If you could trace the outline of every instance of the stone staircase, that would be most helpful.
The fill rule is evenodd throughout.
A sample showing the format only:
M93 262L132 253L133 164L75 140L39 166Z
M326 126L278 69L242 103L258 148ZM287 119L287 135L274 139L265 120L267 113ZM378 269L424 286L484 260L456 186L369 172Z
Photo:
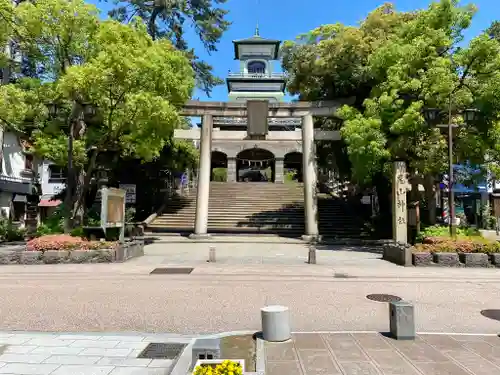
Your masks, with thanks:
M211 182L210 189L208 231L212 233L255 233L278 234L296 237L300 237L304 232L305 225L304 221L303 190L302 184L244 183L223 183ZM343 201L320 193L318 197L319 225L320 234L327 237L348 238L356 238L365 237L362 223L357 220L355 216L351 214ZM163 212L147 228L154 232L168 232L191 233L194 227L196 204L196 190L191 190L188 196L171 200Z

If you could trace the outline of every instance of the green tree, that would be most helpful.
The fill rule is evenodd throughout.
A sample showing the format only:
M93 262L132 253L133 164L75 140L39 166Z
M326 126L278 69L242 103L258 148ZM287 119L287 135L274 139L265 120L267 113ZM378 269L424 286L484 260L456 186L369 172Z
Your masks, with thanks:
M199 38L206 50L210 53L217 51L216 46L224 32L229 28L230 24L226 19L227 11L218 6L224 4L228 0L184 0L180 1L162 0L155 0L151 1L137 0L132 1L112 0L116 6L109 15L121 22L130 22L136 16L140 17L147 25L149 34L155 39L167 37L177 49L187 52L192 60L192 65L197 77L199 87L209 94L214 86L224 83L221 79L212 75L212 67L197 57L186 41L185 36L186 30L192 30Z
M66 166L68 151L68 132L74 134L73 155L75 174L68 177L68 191L66 205L72 211L67 216L66 230L70 227L70 219L81 220L97 157L103 152L150 161L158 157L165 146L171 141L173 129L184 124L177 111L190 96L194 85L194 75L188 59L184 52L178 50L166 39L155 41L148 35L145 24L135 22L125 25L115 21L100 21L96 9L80 0L41 0L34 3L24 3L15 9L16 29L19 45L42 68L43 80L21 80L17 83L0 87L0 116L12 117L10 105L13 100L19 109L14 111L17 117L12 122L21 125L24 131L32 137L34 151L42 157L53 161L62 166ZM57 105L57 114L50 116L46 103Z
M303 43L288 43L285 50L284 66L291 74L290 89L307 100L332 99L344 96L356 96L355 105L342 108L338 113L344 120L342 135L346 143L354 179L360 183L371 183L384 173L387 177L394 159L405 159L413 177L435 176L444 171L447 159L446 136L425 121L422 112L424 107L439 108L446 114L450 101L454 116L453 120L461 125L455 137L455 154L459 160L481 163L491 143L488 139L492 123L497 114L492 94L488 97L484 91L498 70L498 42L485 34L473 39L466 48L460 49L459 45L463 40L463 32L470 24L475 11L473 6L459 7L456 0L441 0L430 5L428 9L412 12L398 12L388 3L372 12L357 28L337 24L320 27L301 39ZM455 113L469 107L479 108L483 115L480 123L466 124ZM432 188L431 184L427 188L430 196ZM448 122L444 116L441 121Z

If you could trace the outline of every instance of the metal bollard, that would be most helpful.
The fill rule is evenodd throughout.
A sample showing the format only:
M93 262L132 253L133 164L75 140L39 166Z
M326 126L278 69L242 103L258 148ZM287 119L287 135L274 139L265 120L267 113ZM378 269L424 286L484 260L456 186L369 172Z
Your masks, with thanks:
M390 322L390 332L392 337L398 340L414 340L416 335L415 328L414 311L414 307L411 303L404 301L397 301L393 302L390 302L389 306Z
M215 263L216 261L216 248L212 246L209 249L209 262L211 263Z
M311 264L316 264L316 248L313 243L309 246L308 259L308 263Z

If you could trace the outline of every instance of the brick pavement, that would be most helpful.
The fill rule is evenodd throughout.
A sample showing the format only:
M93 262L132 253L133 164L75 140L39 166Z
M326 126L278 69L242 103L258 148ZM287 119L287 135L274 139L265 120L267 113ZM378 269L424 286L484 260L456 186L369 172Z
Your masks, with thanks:
M266 363L266 375L435 375L491 375L500 374L500 340L499 336L459 335L434 335L424 334L418 335L415 341L397 341L378 333L300 333L294 334L291 341L283 343L265 343Z
M0 374L21 375L144 375L168 375L174 362L164 359L147 359L137 358L141 351L151 342L189 342L190 338L171 338L159 335L155 336L136 335L74 334L15 333L0 332Z

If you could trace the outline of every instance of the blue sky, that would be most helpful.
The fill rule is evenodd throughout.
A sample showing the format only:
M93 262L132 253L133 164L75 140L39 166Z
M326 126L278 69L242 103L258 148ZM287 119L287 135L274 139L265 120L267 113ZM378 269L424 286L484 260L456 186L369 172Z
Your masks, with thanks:
M191 46L195 48L199 56L213 65L215 74L222 78L226 78L228 70L237 70L237 64L234 60L232 40L245 38L253 35L257 19L260 23L260 36L282 40L289 40L322 24L340 22L346 24L355 25L371 11L385 2L378 0L228 0L226 7L229 11L228 19L233 23L230 29L223 37L218 47L218 51L208 55L198 41L196 36L190 33L187 38ZM500 18L500 11L499 0L477 0L472 2L479 8L472 25L467 34L467 38L473 37L489 26L492 21ZM430 1L426 0L394 0L397 9L405 11L427 7ZM196 92L194 97L202 100L218 100L223 101L227 99L227 90L225 84L214 89L211 99L201 92ZM101 2L97 0L91 0L105 13L110 7L110 3Z

